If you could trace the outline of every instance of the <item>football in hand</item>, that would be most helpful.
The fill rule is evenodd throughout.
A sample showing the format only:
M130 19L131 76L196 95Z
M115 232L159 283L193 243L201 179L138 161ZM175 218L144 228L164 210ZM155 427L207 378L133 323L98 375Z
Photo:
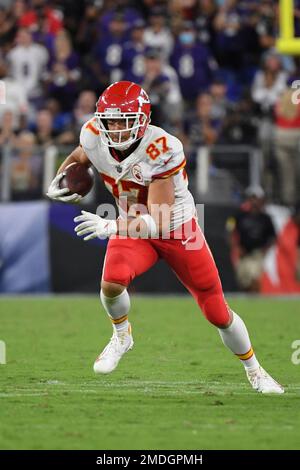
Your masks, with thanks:
M60 181L59 185L61 189L65 188L69 188L71 194L77 193L83 197L92 189L94 182L94 177L93 170L78 162L74 162L67 166L63 171L63 175L64 175Z

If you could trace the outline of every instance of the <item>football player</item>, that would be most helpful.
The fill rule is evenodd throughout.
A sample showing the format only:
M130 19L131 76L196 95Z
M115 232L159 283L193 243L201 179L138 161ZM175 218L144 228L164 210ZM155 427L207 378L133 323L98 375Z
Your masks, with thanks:
M63 171L70 163L77 162L94 166L115 198L121 214L116 220L109 220L84 211L74 219L78 224L75 229L78 236L84 236L85 241L96 237L109 239L103 270L100 295L103 306L112 322L113 334L111 339L94 363L94 372L99 373L110 373L116 368L122 356L134 346L128 315L130 308L130 299L127 288L131 281L154 265L160 257L164 259L193 296L208 321L217 327L223 342L240 360L245 368L247 376L253 388L262 393L283 393L284 389L261 367L253 351L246 326L238 314L231 310L225 301L219 276L213 257L197 222L194 200L188 189L188 181L185 166L186 162L181 142L161 128L150 125L150 101L145 91L134 82L122 81L110 85L102 94L97 102L95 116L83 125L80 136L80 145L67 157L50 186L47 195L52 199L67 202L75 202L81 199L79 194L67 195L68 189L60 189L59 184Z

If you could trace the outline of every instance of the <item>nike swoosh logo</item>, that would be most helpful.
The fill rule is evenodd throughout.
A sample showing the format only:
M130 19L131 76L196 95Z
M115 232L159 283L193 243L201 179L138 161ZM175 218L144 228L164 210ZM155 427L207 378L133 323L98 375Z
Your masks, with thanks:
M164 162L165 166L172 158L172 155L168 160Z
M193 237L194 239L194 236L191 236L185 240L183 240L181 241L182 245L186 245Z

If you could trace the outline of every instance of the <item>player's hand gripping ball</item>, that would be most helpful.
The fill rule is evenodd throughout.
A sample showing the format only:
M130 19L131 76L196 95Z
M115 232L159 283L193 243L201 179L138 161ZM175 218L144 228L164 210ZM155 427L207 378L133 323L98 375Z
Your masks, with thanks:
M51 183L46 194L51 199L57 201L68 203L74 203L78 202L93 188L94 178L92 170L80 163L75 162L67 166L62 173L57 174Z
M93 186L94 182L94 175L92 169L87 167L80 163L75 162L66 167L62 174L63 174L62 178L60 179L59 186L62 190L66 188L69 190L69 194L77 194L83 197L89 193ZM68 193L65 194L68 195Z

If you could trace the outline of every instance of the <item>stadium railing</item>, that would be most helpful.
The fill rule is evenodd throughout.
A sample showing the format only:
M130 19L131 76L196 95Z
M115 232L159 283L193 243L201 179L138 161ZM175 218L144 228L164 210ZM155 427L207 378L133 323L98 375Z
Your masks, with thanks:
M205 202L217 203L234 202L237 196L242 195L246 187L250 185L257 185L261 184L262 174L262 153L260 149L256 147L245 145L217 145L210 147L202 147L198 149L196 160L196 168L194 182L194 188L199 198Z
M252 146L242 145L215 145L217 146L199 148L196 159L196 169L191 176L192 182L192 189L201 201L215 204L234 203L236 195L243 194L244 189L251 184L260 184L262 171L262 155L260 149ZM28 160L26 164L31 166L29 174L25 175L24 170L18 168L18 160L20 164L20 150L8 145L4 145L0 157L0 201L4 202L36 199L43 199L47 189L61 163L68 154L73 150L72 146L51 145L47 147L38 146L32 147L32 158ZM82 201L88 203L95 202L96 188ZM31 181L27 182L29 186L26 192L26 176L29 180L31 175L36 187L30 187Z

